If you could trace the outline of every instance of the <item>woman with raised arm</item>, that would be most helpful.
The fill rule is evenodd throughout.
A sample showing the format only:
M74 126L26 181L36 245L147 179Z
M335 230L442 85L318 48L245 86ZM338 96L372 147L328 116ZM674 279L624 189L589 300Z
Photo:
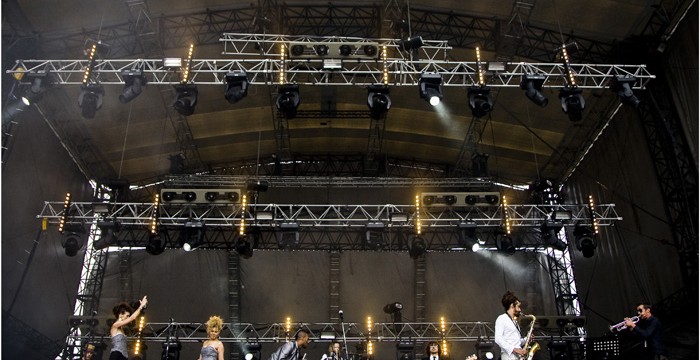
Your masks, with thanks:
M128 360L127 342L127 338L122 329L122 327L130 323L138 317L142 309L146 307L147 303L147 296L145 296L140 301L139 307L134 311L131 306L124 302L118 303L113 309L113 313L116 318L116 320L110 329L110 333L112 345L109 360Z
M219 335L223 327L223 320L218 316L215 315L210 317L206 323L209 340L204 341L198 360L224 360L224 348L223 344L219 339Z

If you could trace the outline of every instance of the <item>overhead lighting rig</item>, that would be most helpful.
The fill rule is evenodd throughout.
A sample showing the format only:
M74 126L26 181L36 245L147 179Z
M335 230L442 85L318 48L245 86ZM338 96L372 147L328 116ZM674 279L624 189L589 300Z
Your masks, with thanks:
M569 46L577 46L575 42L572 44L564 44L561 48L561 58L565 73L566 85L560 89L559 96L563 112L566 113L571 121L576 122L581 121L583 116L583 111L585 107L585 100L582 95L582 90L577 85L576 76L570 64L570 60L567 48Z
M483 66L481 60L480 48L476 46L476 56L477 60L476 64L477 74L477 85L469 87L468 91L469 107L471 110L473 116L479 118L486 116L493 110L493 102L490 93L490 88L486 86Z

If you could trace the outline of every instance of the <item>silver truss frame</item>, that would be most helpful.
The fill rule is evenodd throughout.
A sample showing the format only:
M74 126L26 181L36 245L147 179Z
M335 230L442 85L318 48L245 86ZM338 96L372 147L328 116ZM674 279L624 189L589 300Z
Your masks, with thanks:
M248 205L246 209L241 209L241 204L202 204L164 203L159 206L159 226L182 226L186 221L195 220L202 221L208 226L223 228L233 228L239 226L242 214L248 226L275 228L284 222L297 222L300 227L333 228L364 227L371 222L382 222L393 228L415 228L415 206L387 204L379 205L351 205L257 204ZM106 218L118 220L122 226L132 226L148 228L154 203L107 203L73 202L70 206L70 222L89 224L94 221L96 215ZM424 229L454 227L465 221L474 221L478 226L493 227L501 226L504 206L466 206L461 208L445 207L439 208L421 207L420 219ZM571 212L571 219L564 222L565 226L590 222L587 204L568 204L566 205L508 205L504 208L509 212L512 227L539 227L544 219L548 219L554 210ZM609 226L622 219L615 210L615 204L595 204L595 215L599 226ZM52 202L46 201L37 218L46 219L50 225L57 225L63 214L63 202ZM391 213L404 213L408 215L408 221L391 222ZM262 211L272 213L272 220L257 220L254 215ZM107 205L107 212L95 214L95 205Z
M190 74L190 83L205 85L224 85L227 71L243 71L247 73L249 83L255 85L274 85L279 83L278 73L284 72L284 82L305 85L344 85L365 86L382 83L385 67L389 75L389 86L415 86L423 73L440 73L443 77L443 86L478 86L477 72L478 66L477 62L452 61L447 57L451 48L446 41L424 40L425 45L418 49L418 57L399 51L401 39L380 39L376 40L346 37L321 37L225 33L220 40L224 46L223 55L236 57L232 59L193 59ZM334 42L343 41L362 42L373 41L387 47L389 54L385 62L381 59L371 60L359 59L343 60L340 69L327 70L323 68L323 58L303 59L291 59L280 57L280 49L291 41L312 42ZM163 59L97 59L92 72L95 82L102 84L125 84L121 71L142 69L149 84L170 85L179 84L179 76L172 76L181 70L165 67ZM632 88L643 89L654 76L648 72L645 65L579 64L569 64L570 69L576 74L578 88L606 88L614 76L634 76L637 80ZM521 77L526 74L538 74L546 76L543 87L563 87L566 83L567 70L563 63L542 63L506 62L506 71L488 73L488 87L520 87ZM75 60L18 60L7 73L17 76L27 73L46 72L53 74L56 83L63 85L82 85L84 71L89 65L89 59Z
M366 323L343 323L347 342L355 343L364 342L370 340L374 342L393 342L409 339L416 342L437 341L444 339L450 342L474 341L493 338L494 326L493 322L446 322L444 333L441 329L441 323L417 322L419 323L373 323L371 331L367 331ZM303 329L309 332L310 338L315 341L322 341L321 332L332 332L341 337L343 333L341 323L335 323L294 323L291 331L287 331L285 323L254 324L250 323L224 323L220 336L220 340L226 343L245 342L268 343L275 343L287 341L294 337L294 332L298 329ZM181 342L199 342L208 339L205 323L183 323L175 322L167 323L147 322L143 328L141 341L163 341L174 338ZM553 327L544 327L536 326L534 331L535 339L549 339L553 337L572 340L580 340L580 335L576 333L576 328L560 328L552 321Z

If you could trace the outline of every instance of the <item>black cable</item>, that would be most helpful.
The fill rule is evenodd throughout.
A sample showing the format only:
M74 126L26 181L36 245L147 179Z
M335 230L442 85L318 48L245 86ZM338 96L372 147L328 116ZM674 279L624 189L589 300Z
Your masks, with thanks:
M32 262L43 230L40 228L35 238L34 243L28 257L27 262L21 275L20 280L10 305L6 311L10 314L12 310L25 281L29 268Z

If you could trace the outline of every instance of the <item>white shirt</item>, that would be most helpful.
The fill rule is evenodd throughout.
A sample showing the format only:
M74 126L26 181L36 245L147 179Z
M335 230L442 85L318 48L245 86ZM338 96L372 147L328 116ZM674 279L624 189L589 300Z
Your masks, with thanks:
M519 355L514 353L513 350L517 348L521 348L525 339L521 337L519 328L516 322L506 313L502 313L497 319L495 323L495 341L501 349L501 360L512 360L519 359Z

